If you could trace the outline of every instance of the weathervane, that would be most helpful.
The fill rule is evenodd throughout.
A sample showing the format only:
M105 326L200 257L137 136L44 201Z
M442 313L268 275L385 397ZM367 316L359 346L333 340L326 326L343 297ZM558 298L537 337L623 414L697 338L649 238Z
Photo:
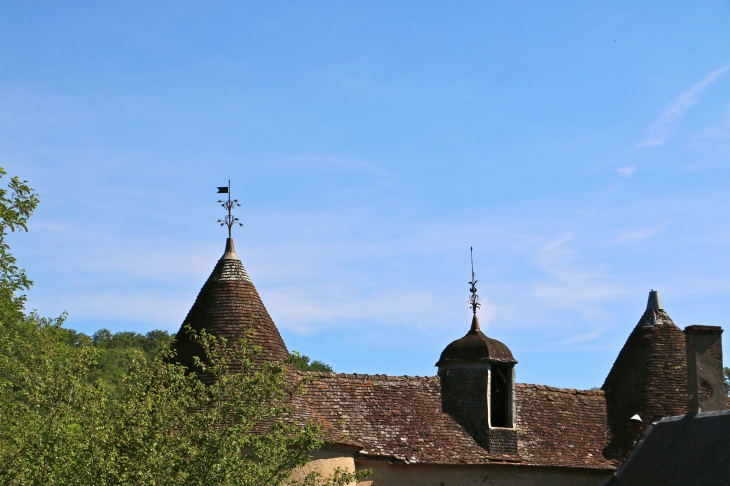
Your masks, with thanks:
M473 247L470 247L471 255L471 261L472 279L469 283L471 286L470 290L471 294L469 298L470 305L473 311L473 314L476 316L477 309L481 306L479 297L477 293L476 283L479 281L475 279L475 276L473 262Z
M227 226L230 239L232 237L231 232L233 225L237 224L242 227L244 225L238 222L238 218L232 215L232 208L235 206L239 207L241 206L237 199L231 200L230 191L230 179L228 182L228 186L221 187L217 187L219 193L224 193L228 194L228 199L218 201L224 209L226 209L228 214L223 219L217 221L223 226Z

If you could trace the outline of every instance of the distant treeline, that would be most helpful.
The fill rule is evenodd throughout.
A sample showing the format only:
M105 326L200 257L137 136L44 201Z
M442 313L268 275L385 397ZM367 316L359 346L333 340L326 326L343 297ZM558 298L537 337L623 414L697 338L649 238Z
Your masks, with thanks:
M166 331L154 330L144 334L128 331L113 333L107 329L100 329L91 336L71 329L62 328L67 343L75 347L90 345L98 350L97 366L91 374L89 379L96 380L101 380L109 386L113 395L118 395L120 386L122 386L122 379L128 371L131 361L138 353L142 353L148 360L156 357L159 353L167 348L174 336ZM292 362L299 371L327 372L333 372L332 367L318 360L311 361L309 357L294 351L291 355Z

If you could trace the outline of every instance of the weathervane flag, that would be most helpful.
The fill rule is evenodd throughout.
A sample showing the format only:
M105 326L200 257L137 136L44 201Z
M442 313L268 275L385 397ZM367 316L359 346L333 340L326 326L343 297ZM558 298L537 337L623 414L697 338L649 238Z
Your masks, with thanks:
M222 219L217 221L223 226L227 226L228 230L228 238L232 238L232 227L236 224L243 227L243 224L239 222L238 218L233 215L232 212L233 207L240 207L238 200L231 200L230 191L230 179L227 186L222 187L218 186L218 193L223 193L228 194L227 200L220 200L218 201L221 205L227 211L227 215Z

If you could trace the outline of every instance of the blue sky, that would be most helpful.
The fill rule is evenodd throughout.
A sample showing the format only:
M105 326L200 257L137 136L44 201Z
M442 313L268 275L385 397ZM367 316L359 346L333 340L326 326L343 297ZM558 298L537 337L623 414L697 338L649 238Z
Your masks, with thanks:
M729 2L205 2L51 3L0 2L0 167L31 182L43 198L27 233L10 237L16 256L35 282L28 305L50 316L69 311L68 326L91 333L100 328L144 332L157 328L176 331L224 247L225 232L215 222L222 215L214 188L231 179L243 227L235 231L237 250L289 347L326 362L341 372L431 375L442 348L468 331L469 247L473 245L484 332L506 343L516 356L518 381L579 388L600 386L623 343L643 312L649 289L660 289L668 312L680 327L698 323L728 327L730 304L730 209L727 196L730 171L730 10Z

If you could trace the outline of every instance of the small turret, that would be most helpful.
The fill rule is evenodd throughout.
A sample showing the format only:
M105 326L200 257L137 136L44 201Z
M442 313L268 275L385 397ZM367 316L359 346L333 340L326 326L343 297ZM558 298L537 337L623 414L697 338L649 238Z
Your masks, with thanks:
M470 301L473 313L471 328L465 336L451 343L445 348L436 364L441 384L442 411L449 414L469 433L480 446L495 454L517 454L517 447L515 407L515 379L514 366L517 362L508 347L499 341L488 337L481 331L476 311L480 307L472 266L471 296Z

